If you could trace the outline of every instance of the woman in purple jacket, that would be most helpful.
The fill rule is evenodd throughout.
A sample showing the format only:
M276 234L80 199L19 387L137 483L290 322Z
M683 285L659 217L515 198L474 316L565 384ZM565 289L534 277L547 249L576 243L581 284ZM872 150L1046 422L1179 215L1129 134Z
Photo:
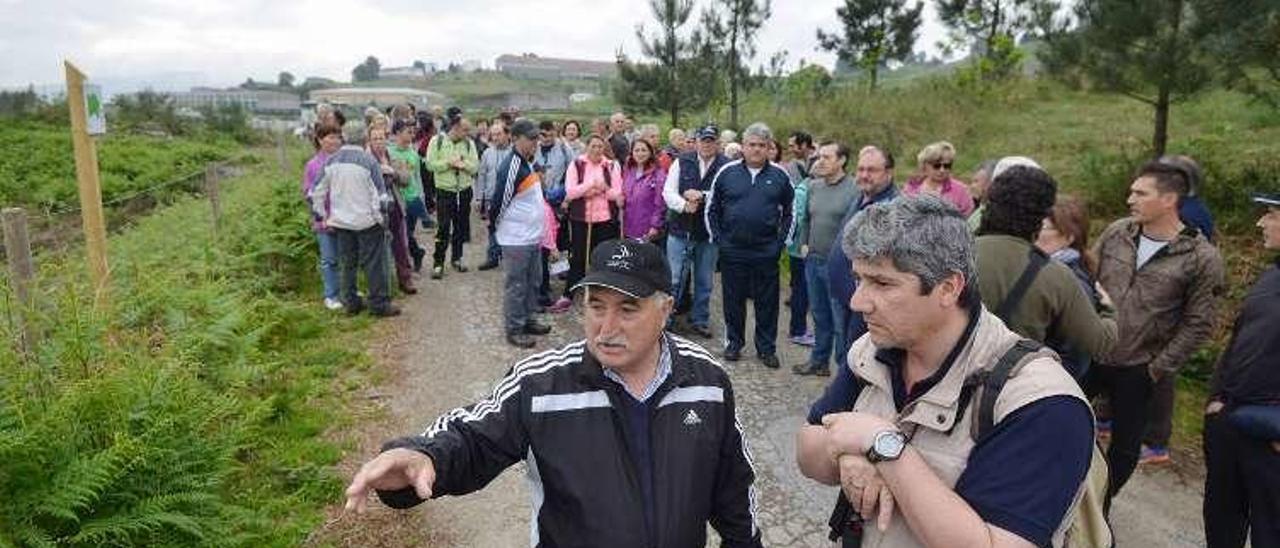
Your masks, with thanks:
M664 224L666 207L662 195L666 174L657 161L655 145L644 139L638 139L632 144L631 153L624 165L622 174L625 199L625 209L623 213L623 237L627 239L644 240L664 247Z
M322 220L312 214L312 228L316 235L319 248L319 266L322 276L325 307L331 310L340 310L344 307L338 296L339 285L336 241ZM318 148L315 154L306 164L301 186L302 196L309 202L309 192L319 179L330 156L342 146L343 142L340 125L322 124L316 131L315 137Z

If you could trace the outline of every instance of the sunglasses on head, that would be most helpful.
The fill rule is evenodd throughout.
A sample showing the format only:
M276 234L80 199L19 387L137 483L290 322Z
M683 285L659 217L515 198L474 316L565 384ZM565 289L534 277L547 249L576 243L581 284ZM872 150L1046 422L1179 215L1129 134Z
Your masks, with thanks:
M935 162L931 164L934 169L945 169L950 170L953 166L953 162Z

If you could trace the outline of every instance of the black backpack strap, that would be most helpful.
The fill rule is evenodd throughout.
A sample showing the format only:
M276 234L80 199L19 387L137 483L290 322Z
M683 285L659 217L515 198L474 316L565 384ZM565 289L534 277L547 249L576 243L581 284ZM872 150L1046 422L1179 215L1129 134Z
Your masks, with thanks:
M1049 259L1042 251L1033 246L1029 252L1029 262L1017 281L1003 301L996 309L994 314L1007 324L1012 314L1017 308L1041 269L1048 263Z
M994 415L996 401L1008 379L1013 376L1024 363L1025 357L1038 351L1043 347L1038 343L1028 339L1021 339L1002 355L996 365L990 370L977 374L981 376L981 394L977 410L977 415L972 424L972 436L975 441L980 439L986 434L991 431L995 424Z

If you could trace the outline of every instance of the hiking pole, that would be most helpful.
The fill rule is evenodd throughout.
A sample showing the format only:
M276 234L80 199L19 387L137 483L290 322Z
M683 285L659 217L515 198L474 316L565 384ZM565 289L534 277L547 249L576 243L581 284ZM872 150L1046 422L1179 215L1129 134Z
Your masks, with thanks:
M591 264L589 259L592 248L591 244L592 242L592 231L593 223L588 220L586 222L587 231L586 229L586 241L585 252L583 257L584 267L584 272L589 272ZM585 214L584 217L588 217Z

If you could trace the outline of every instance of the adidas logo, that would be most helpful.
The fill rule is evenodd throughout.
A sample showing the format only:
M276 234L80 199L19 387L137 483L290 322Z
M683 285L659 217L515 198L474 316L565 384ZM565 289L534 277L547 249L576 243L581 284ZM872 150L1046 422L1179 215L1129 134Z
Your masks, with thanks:
M695 411L691 409L686 415L683 421L684 425L691 426L701 424L701 419Z

